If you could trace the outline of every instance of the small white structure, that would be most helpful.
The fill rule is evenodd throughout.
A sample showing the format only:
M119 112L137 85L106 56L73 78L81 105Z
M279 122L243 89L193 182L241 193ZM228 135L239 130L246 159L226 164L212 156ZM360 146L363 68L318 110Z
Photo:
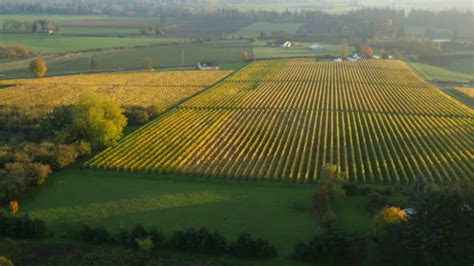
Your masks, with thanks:
M308 47L308 49L315 51L319 51L324 50L326 49L322 46L315 44Z
M381 57L377 55L373 55L372 58L372 59L379 60L381 59Z
M388 55L388 59L391 60L395 59L394 58L392 55Z
M362 59L360 55L357 53L355 53L352 57L352 59L357 60L358 60Z
M333 61L335 62L343 62L343 59L342 58L338 58Z
M51 30L49 31L48 32L49 36L50 35L54 33L54 32L55 31Z
M199 70L218 70L221 68L218 66L210 66L205 63L203 63L199 62L197 67L198 67Z
M351 57L349 57L348 60L352 62L357 61L359 60L357 59L355 59Z
M282 47L287 48L291 48L293 46L292 42L288 41L284 42L282 45Z
M401 210L404 212L406 216L411 217L413 217L416 213L415 209L411 208L409 208Z

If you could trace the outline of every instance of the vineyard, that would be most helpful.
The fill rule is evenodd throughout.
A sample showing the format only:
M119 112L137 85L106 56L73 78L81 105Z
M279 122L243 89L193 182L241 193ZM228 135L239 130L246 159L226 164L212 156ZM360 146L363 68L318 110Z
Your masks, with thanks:
M229 71L164 71L162 72L148 72L78 75L37 79L11 80L0 81L0 103L10 105L66 105L74 103L83 93L98 93L125 106L153 106L163 110L170 105L184 98L189 97L229 74Z
M472 111L424 81L401 61L317 62L311 58L256 61L204 92L192 98L126 138L116 146L107 149L89 161L87 165L94 168L181 174L241 179L274 180L287 180L303 182L311 182L318 178L326 165L336 165L348 180L355 182L385 184L410 183L418 176L423 176L437 183L446 183L465 178L474 179L474 117Z

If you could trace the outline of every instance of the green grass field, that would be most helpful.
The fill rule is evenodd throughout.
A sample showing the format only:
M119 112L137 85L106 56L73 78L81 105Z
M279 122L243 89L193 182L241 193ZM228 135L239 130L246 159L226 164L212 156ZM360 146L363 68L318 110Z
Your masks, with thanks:
M419 63L410 63L414 70L418 72L428 80L431 81L437 81L450 82L448 81L457 82L469 82L474 79L474 74L469 74L452 71L447 69L430 65Z
M173 45L153 46L142 48L117 49L104 51L79 53L44 57L49 69L47 75L53 75L86 72L90 72L90 58L96 59L100 65L97 71L109 71L133 69L139 69L143 68L144 57L148 57L152 59L154 65L158 67L165 67L189 65L195 65L200 61L207 61L209 60L224 64L229 63L242 63L241 54L242 50L250 51L251 47L247 41L226 41L222 42L215 42L195 44ZM28 69L31 59L24 59L2 64L0 66L0 78L6 78L27 77L31 76Z
M139 35L139 29L131 28L107 27L83 26L68 26L62 28L60 34L63 35L67 35L102 36L134 36Z
M315 190L314 185L298 185L279 183L262 183L212 180L177 176L164 176L148 174L134 174L85 170L78 167L77 165L52 175L44 186L31 190L21 202L21 213L45 220L55 236L69 236L83 224L103 224L112 230L117 230L122 227L131 227L138 223L148 227L155 226L167 233L177 229L203 226L220 231L229 239L234 239L241 232L248 232L256 236L263 237L276 245L280 255L276 264L284 264L297 241L308 240L315 231L315 220L312 215L311 204L313 194ZM372 225L370 217L362 211L362 205L366 199L361 197L347 197L335 206L342 227L349 231L369 231Z
M336 56L340 54L340 46L333 44L313 43L299 42L295 42L293 47L288 48L267 46L266 42L262 41L256 41L253 45L254 54L256 58L268 58L291 57L311 56L326 55L336 55ZM312 51L306 47L316 44L323 46L325 50Z
M299 23L280 23L280 24L265 22L258 22L243 28L236 32L232 34L232 36L241 37L258 37L263 30L265 35L270 35L274 31L282 31L286 32L290 34L295 34L298 30L303 24Z
M32 52L39 53L54 53L78 51L93 49L119 47L136 46L179 42L183 39L169 38L130 38L108 37L95 37L73 36L50 35L18 34L2 34L0 37L0 46L4 46L21 44L29 48Z
M462 51L460 52L455 52L438 55L424 58L421 58L420 61L427 64L444 68L451 71L460 72L464 74L469 74L474 75L474 52L470 51Z

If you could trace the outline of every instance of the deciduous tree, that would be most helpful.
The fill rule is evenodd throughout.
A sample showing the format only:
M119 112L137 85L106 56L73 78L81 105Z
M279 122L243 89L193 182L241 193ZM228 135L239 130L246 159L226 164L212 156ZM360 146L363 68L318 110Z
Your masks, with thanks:
M360 50L362 54L365 59L370 59L372 58L374 54L373 50L370 46L366 44L362 44L360 48Z
M402 222L406 219L406 214L398 207L386 207L380 211L374 218L374 222L375 230L377 234L382 234L384 233L387 226Z
M350 52L349 50L349 46L347 40L343 40L341 44L341 57L346 58L348 57Z
M241 53L241 57L243 61L248 62L251 60L251 56L249 52L247 51L242 51Z
M144 59L144 69L149 70L153 69L153 63L151 59L152 58L146 57Z
M122 135L123 128L127 125L127 120L123 113L123 109L119 105L114 102L106 100L103 96L96 94L89 94L81 97L72 108L72 127L79 139L84 139L90 141L94 147L107 146L114 144Z
M19 210L19 205L18 201L14 200L13 200L9 202L9 210L12 215L16 215L16 214Z
M44 60L42 59L36 59L30 63L30 69L34 76L39 78L43 77L46 73L48 69L48 68Z

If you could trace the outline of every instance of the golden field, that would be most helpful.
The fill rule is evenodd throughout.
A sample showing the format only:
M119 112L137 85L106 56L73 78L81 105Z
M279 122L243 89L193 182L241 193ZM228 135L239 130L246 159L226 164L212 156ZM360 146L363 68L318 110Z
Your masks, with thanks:
M68 105L73 103L82 95L88 93L97 93L102 94L124 106L154 106L159 109L163 109L180 100L188 97L213 84L228 75L231 71L163 71L161 72L145 72L77 75L34 79L6 80L0 81L0 104L5 105Z

